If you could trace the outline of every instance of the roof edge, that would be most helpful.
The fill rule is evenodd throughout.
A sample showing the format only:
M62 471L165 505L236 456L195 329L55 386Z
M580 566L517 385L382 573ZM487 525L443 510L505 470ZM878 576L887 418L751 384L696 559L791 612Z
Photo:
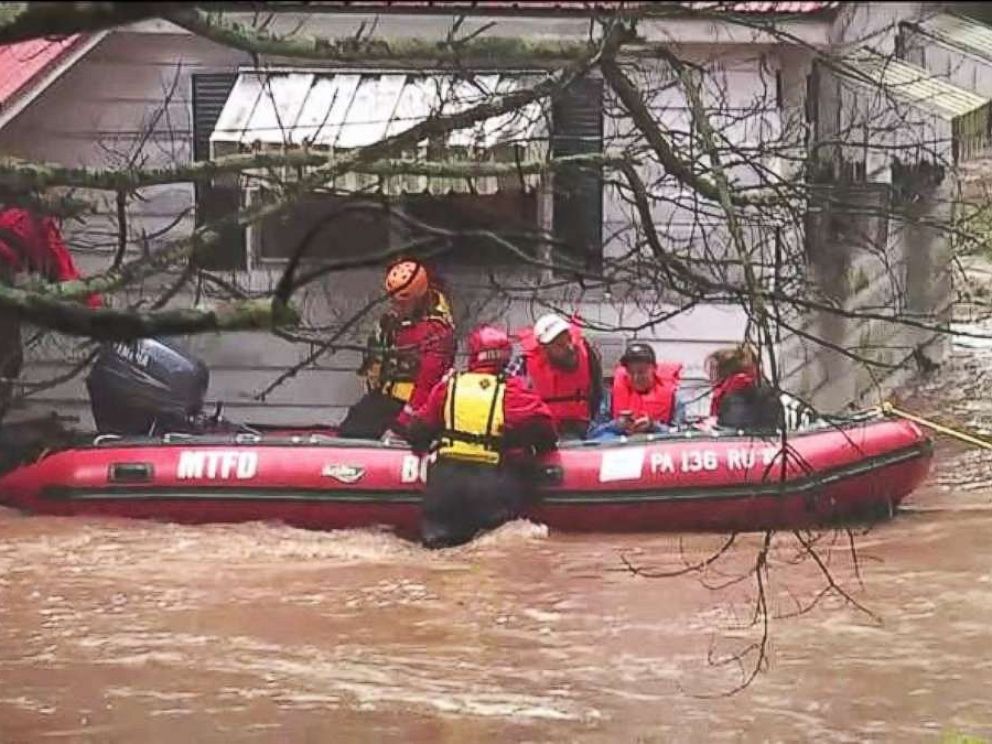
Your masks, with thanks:
M109 34L111 30L103 30L87 35L81 35L79 39L64 50L57 59L33 77L23 90L19 90L0 112L0 129L2 129L14 119L67 71Z
M992 56L985 54L980 48L966 43L943 32L931 28L927 28L925 24L934 18L922 22L905 20L900 22L900 28L906 28L941 44L986 61L992 61ZM947 16L971 23L977 26L982 26L991 31L992 27L962 14L945 11L933 17Z
M538 17L565 14L578 17L608 14L638 14L646 17L691 15L749 16L806 18L832 13L839 9L841 3L836 0L810 0L806 2L686 2L682 3L634 2L527 2L523 0L500 2L443 2L439 0L344 0L340 2L307 2L300 0L291 0L272 7L271 12L328 14L439 15L531 16ZM240 3L227 1L214 4L230 11L244 11Z
M890 59L868 49L860 49L857 53L844 59L854 70L834 70L837 74L857 85L868 88L885 84L882 79L871 81L865 80L862 76L874 76L874 72L867 69L860 69L859 63L867 62L870 66L883 61L882 70L889 66L907 68L914 73L919 73L919 79L935 83L946 88L949 93L959 94L970 99L973 104L969 109L951 113L934 101L926 98L918 99L906 92L904 85L896 84L888 88L889 94L904 101L910 105L926 109L950 121L985 108L992 110L992 100L983 97L971 91L956 85L931 73L926 69L907 61L898 59Z

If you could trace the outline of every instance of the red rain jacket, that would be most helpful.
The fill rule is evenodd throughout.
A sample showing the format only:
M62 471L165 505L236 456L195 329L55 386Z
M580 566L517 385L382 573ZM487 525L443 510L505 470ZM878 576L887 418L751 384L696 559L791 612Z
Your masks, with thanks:
M0 263L4 264L13 272L33 272L41 275L50 281L62 282L80 279L80 274L53 218L49 217L40 217L25 209L17 207L0 208ZM87 304L94 308L103 305L100 295L94 294L87 299Z
M545 440L554 440L557 436L551 410L536 392L530 388L525 380L519 377L512 376L507 378L503 401L504 429L502 437L522 446L527 442L516 442L519 435L524 439ZM425 402L415 413L412 420L436 435L444 426L444 408L447 398L448 375L445 376L432 388ZM520 453L518 449L516 453L510 451L505 454L510 457ZM524 435L525 430L534 436ZM486 372L480 368L479 372Z

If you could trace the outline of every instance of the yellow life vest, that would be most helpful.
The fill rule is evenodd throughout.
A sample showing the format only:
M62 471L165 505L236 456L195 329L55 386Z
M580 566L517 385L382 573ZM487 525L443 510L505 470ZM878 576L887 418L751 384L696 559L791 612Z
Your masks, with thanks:
M437 290L433 290L433 297L434 301L430 310L427 316L428 318L441 321L453 327L454 327L454 321L449 302L444 294Z
M452 375L449 379L444 407L444 429L440 441L438 456L462 461L494 465L501 461L500 443L503 435L505 381L497 375L466 372Z

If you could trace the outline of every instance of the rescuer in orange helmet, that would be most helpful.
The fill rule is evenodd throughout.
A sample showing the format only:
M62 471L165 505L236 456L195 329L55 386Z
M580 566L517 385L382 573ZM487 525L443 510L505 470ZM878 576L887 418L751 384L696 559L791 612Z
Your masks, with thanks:
M345 437L378 439L390 432L403 432L413 411L424 402L433 387L453 364L455 351L454 324L447 299L433 284L426 268L416 260L405 259L395 262L387 270L384 286L392 307L380 319L376 333L370 339L359 375L365 376L367 393L349 411L339 428L339 434Z

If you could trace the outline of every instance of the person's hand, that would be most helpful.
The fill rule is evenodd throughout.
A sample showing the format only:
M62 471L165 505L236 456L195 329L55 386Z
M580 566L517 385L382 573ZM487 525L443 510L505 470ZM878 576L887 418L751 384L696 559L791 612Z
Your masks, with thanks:
M616 420L616 425L620 430L626 434L631 434L634 421L632 413L628 411L621 411Z
M400 316L394 308L390 308L380 317L380 329L382 330L383 334L387 336L396 331L401 321Z
M391 429L389 429L384 433L380 439L381 443L389 445L394 444L405 444L406 440L400 435Z
M716 429L717 423L717 416L709 416L695 423L694 428L706 432L711 433Z
M633 421L629 428L630 433L638 434L639 433L647 433L652 429L653 423L649 416L643 416Z

